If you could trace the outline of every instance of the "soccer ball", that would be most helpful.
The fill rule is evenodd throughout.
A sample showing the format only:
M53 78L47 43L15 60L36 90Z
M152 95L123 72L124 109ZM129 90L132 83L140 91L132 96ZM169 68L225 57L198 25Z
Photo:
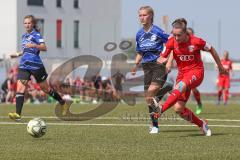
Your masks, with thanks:
M27 131L32 137L37 138L41 137L46 134L47 128L46 123L40 118L35 118L31 120L30 120L27 126Z

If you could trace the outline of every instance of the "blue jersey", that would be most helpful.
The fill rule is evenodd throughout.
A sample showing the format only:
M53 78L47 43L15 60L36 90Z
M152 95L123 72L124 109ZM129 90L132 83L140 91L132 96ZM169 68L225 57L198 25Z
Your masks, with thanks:
M39 49L35 48L26 48L26 44L29 43L35 44L40 45L38 44L44 43L44 41L42 37L39 32L37 32L34 28L33 31L30 33L26 33L22 35L22 48L23 54L20 60L19 68L29 70L37 70L43 67L43 63L39 55L40 51Z
M153 25L149 32L145 32L143 28L139 30L136 36L136 52L142 55L142 61L141 63L151 62L155 62L159 57L160 52L162 51L164 47L163 44L167 42L169 35L164 32L163 30L158 27L154 25Z

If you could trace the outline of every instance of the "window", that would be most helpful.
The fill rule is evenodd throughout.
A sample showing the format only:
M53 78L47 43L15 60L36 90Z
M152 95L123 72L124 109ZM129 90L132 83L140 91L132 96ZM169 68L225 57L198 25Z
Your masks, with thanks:
M75 20L77 21L74 21L74 48L79 48L79 21Z
M74 8L79 8L79 0L74 0Z
M57 48L61 48L62 46L62 20L58 19L56 22L56 42Z
M59 8L63 7L62 6L62 1L60 0L56 0L56 6Z
M44 31L44 19L39 19L38 17L36 20L36 27L43 37Z
M44 4L44 0L27 0L27 4L31 6L43 6Z

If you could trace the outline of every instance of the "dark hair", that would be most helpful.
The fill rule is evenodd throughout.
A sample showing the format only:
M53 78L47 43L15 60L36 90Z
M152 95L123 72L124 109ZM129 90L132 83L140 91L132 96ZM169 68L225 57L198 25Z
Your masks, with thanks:
M179 18L173 21L175 22L172 23L172 27L175 28L179 28L183 29L184 32L186 32L187 28L187 21L183 18Z
M31 20L33 24L33 28L38 31L39 31L36 25L37 22L36 21L35 17L32 15L28 15L24 17L24 21L26 19L31 19Z
M151 23L152 22L153 24L154 18L154 11L152 7L150 6L144 6L140 7L139 11L142 10L148 10L146 11L152 15Z

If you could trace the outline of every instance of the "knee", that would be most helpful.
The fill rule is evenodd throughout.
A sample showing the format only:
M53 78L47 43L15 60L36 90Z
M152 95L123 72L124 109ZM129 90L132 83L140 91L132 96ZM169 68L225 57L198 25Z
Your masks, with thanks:
M17 83L17 92L20 93L24 93L26 88L26 86L28 82L27 80L19 80Z
M148 105L150 105L152 102L152 97L148 96L146 96L145 99Z
M186 89L186 84L182 81L180 81L175 87L175 89L179 90L182 94Z

